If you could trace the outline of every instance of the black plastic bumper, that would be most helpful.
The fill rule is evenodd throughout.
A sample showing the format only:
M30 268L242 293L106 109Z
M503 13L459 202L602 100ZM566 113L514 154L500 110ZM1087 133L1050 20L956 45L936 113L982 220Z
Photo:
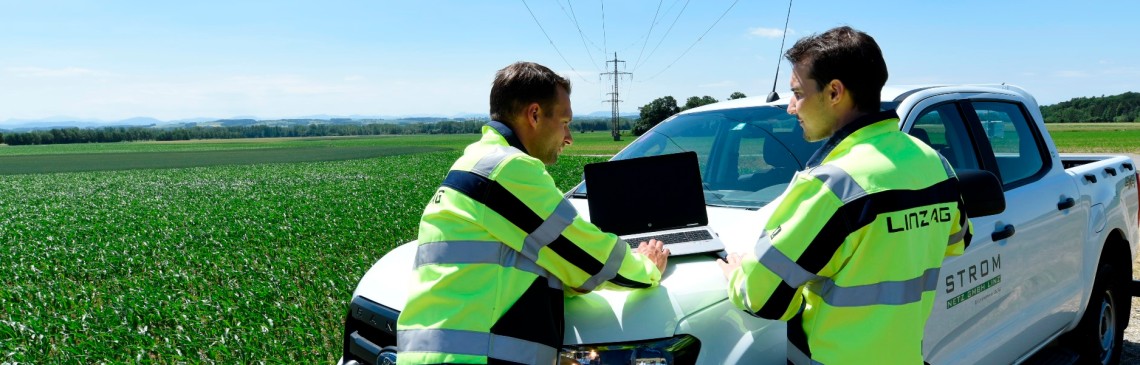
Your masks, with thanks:
M396 324L399 312L361 297L354 297L351 303L345 325L343 355L343 362L347 364L354 360L363 364L394 364L396 347Z

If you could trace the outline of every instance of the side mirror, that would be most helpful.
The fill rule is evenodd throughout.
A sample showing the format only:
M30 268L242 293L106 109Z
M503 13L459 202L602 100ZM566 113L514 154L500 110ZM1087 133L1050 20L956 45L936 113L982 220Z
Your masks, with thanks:
M964 169L956 171L959 181L959 185L967 216L972 218L998 214L1004 211L1005 207L1004 191L1001 184L993 173L983 170Z

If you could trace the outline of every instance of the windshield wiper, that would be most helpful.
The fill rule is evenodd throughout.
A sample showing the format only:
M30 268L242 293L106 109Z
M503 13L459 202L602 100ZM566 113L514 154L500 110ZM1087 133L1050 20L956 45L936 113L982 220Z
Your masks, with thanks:
M707 197L710 195L720 202L721 205L726 206L730 206L727 201L723 200L722 196L712 191L707 183L702 181L702 186L704 195L706 199L706 205L720 206L716 204L711 204L707 202Z
M706 203L705 206L718 207L728 208L743 209L753 211L760 209L760 207L743 205L723 204L716 204Z

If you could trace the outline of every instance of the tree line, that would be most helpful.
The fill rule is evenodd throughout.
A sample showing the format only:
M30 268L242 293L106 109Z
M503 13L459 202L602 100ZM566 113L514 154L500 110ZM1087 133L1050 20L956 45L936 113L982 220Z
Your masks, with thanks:
M1140 93L1134 92L1124 92L1126 93L1111 96L1091 97L1080 97L1055 104L1041 107L1041 111L1046 123L1083 123L1106 122L1140 122Z
M446 121L406 123L402 124L388 123L323 123L298 124L277 126L267 125L254 125L255 120L227 120L219 126L200 126L171 128L135 127L57 128L10 133L0 133L0 143L11 145L31 145L151 141L175 141L182 140L293 137L356 136L381 135L444 134L479 133L488 120L473 119L462 121ZM573 123L574 130L582 132L611 130L611 121L607 119L584 119ZM629 130L637 120L622 117L618 127Z
M0 135L0 141L9 145L26 145L146 141L174 141L181 140L292 137L353 136L376 135L433 134L478 133L486 121L474 120L465 121L443 121L432 123L391 124L385 123L357 124L318 124L279 126L259 125L248 125L208 127L197 126L166 129L142 127L58 128Z
M215 139L388 135L479 133L487 119L472 119L463 121L449 120L433 122L398 123L355 123L348 120L337 120L333 123L317 123L282 125L256 125L256 120L240 120L226 121L219 126L200 126L169 128L138 127L60 128L0 134L0 143L11 145L23 145L147 141L168 141L202 139ZM1067 101L1040 107L1046 123L1096 122L1140 122L1140 93L1128 92L1119 95L1096 97L1079 97ZM660 97L639 108L639 118L619 118L619 129L628 130L638 136L669 117L682 111L718 102L716 98L707 95L689 97L682 106L671 96ZM607 118L583 118L574 120L572 127L577 132L611 131L611 120ZM742 92L733 92L726 100L747 97Z

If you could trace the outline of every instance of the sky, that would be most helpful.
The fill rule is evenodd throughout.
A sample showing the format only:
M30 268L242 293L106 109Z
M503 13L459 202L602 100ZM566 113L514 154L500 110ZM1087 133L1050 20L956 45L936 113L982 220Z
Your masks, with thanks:
M619 73L620 111L631 112L657 98L670 95L683 104L688 97L708 95L722 101L735 91L763 98L773 87L786 96L790 66L782 59L781 40L789 3L784 1L740 0L692 0L344 1L34 1L0 0L0 122L59 117L107 120L147 117L163 120L246 117L265 119L319 115L360 116L449 116L487 113L489 92L494 72L520 59L545 65L573 81L572 104L576 115L608 110L614 80L600 73L614 71L614 56ZM979 83L1007 83L1024 87L1044 106L1077 97L1109 95L1140 90L1140 43L1135 38L1140 1L861 1L793 0L784 49L802 37L845 24L873 35L883 50L893 85Z

